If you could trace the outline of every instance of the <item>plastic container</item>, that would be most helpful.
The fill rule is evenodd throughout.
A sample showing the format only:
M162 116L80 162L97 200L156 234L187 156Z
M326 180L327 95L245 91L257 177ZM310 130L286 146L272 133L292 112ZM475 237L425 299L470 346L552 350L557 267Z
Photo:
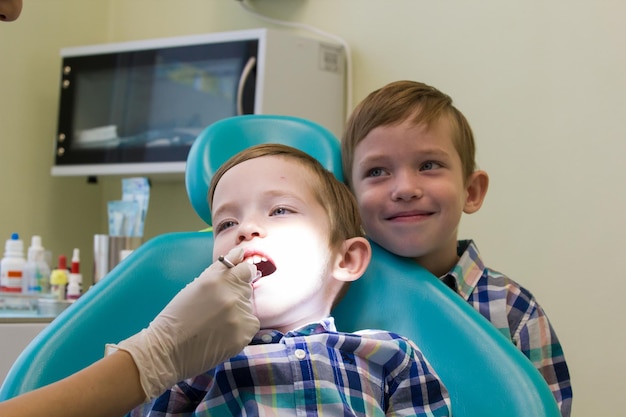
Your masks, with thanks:
M47 293L50 291L50 276L51 270L49 265L45 258L46 256L45 250L42 244L41 236L36 235L31 238L31 244L27 252L27 260L24 268L23 285L23 292L28 294Z
M67 293L66 298L69 300L75 300L79 298L82 294L82 275L80 272L80 268L79 249L75 248L73 251L71 266L71 271L69 275L69 281L67 289Z
M75 300L79 298L82 294L82 285L81 278L80 274L75 274L69 273L69 282L67 288L66 300Z
M69 279L67 267L67 260L65 255L59 255L58 267L52 271L50 276L51 294L53 294L55 299L60 300L65 300L66 296L66 290Z
M72 304L72 301L68 300L61 300L54 298L39 298L37 304L37 312L40 316L49 317L56 317Z
M26 262L24 255L23 242L19 239L19 235L17 233L13 233L10 239L6 241L4 256L0 262L0 291L14 293L22 293L23 285L23 279L24 267Z

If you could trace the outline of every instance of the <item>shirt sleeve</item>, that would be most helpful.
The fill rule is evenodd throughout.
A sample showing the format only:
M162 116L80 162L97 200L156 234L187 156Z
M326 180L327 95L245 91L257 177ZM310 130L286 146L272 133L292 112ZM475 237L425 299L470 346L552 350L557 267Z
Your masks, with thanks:
M133 412L130 417L137 417L141 416L150 417L164 417L175 416L180 417L191 416L200 402L206 391L200 390L193 386L193 380L187 380L179 383L151 402L137 408Z
M511 326L511 335L513 342L531 361L545 379L557 401L563 417L569 417L571 413L572 392L569 373L560 342L544 311L531 294L523 288L519 287L509 288L507 304L510 310L508 314Z
M390 373L387 383L388 405L386 414L390 416L409 416L447 417L451 416L449 393L438 376L414 343L402 337L400 344L406 354L405 359L395 372Z

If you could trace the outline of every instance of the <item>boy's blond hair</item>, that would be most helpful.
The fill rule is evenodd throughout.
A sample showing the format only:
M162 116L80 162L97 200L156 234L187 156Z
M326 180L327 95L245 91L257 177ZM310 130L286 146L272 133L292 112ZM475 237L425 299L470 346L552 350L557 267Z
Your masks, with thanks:
M330 228L330 248L335 248L347 239L363 235L360 216L355 198L345 184L337 180L333 173L325 169L317 160L306 153L294 148L279 144L263 144L248 148L232 157L219 168L211 180L208 194L209 208L213 206L213 199L216 186L226 171L245 161L265 156L280 156L286 159L296 161L311 172L317 180L309 185L315 197L325 210L328 217Z
M463 170L464 180L467 180L476 169L475 158L475 144L473 135L470 125L464 116L453 104L452 98L433 87L423 83L411 81L395 81L369 94L354 110L348 120L342 141L342 160L345 179L349 186L353 187L352 171L355 147L376 127L399 124L410 118L416 126L424 123L427 126L442 119L450 121L452 127L453 143L461 159Z

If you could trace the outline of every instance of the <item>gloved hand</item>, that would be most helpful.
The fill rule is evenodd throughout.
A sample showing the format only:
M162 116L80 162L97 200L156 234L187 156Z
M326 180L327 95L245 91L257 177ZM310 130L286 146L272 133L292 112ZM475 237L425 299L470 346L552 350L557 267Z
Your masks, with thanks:
M240 352L250 341L259 329L260 325L258 320L252 313L252 305L250 299L252 292L251 279L256 273L256 267L247 263L242 263L244 250L235 247L226 257L237 266L230 269L218 261L214 263L176 295L147 328L116 345L107 345L107 354L117 349L128 351L139 369L141 385L148 399L155 398L179 381L198 375Z

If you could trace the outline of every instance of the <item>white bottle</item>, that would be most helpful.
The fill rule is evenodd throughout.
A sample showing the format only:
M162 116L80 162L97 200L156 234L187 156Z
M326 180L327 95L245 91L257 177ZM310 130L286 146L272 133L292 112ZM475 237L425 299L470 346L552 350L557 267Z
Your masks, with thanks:
M23 275L25 263L24 255L23 242L19 239L19 235L17 233L13 233L10 240L6 240L4 256L0 262L0 291L15 293L21 293L23 284Z
M69 277L69 282L67 288L67 293L66 298L69 300L75 300L79 298L82 294L82 275L80 272L80 268L79 249L75 248L73 251L73 254L71 262L71 267Z
M51 270L49 265L45 259L45 250L42 245L40 236L34 235L31 240L31 244L27 252L27 260L24 268L23 285L23 293L48 293L50 290L50 285L49 281Z

